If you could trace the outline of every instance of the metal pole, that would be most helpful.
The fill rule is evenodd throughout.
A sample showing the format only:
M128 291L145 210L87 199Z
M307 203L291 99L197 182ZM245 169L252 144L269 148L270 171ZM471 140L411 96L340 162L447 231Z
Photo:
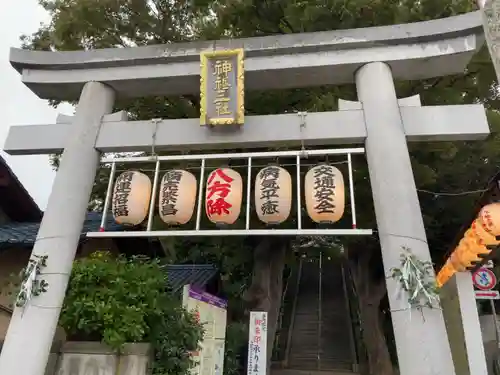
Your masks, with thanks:
M201 220L201 214L203 199L204 176L205 174L205 163L206 163L205 159L201 159L200 177L198 195L197 209L196 224L196 230L197 232L200 228Z
M247 230L250 229L250 219L251 199L251 176L252 162L252 158L250 157L248 158L247 175L247 183L246 200L247 198L246 205L246 222L245 227Z
M0 375L44 375L71 271L87 211L87 207L99 162L99 153L94 147L103 116L111 112L114 104L114 91L109 87L98 82L87 82L83 88L71 127L71 136L67 143L61 159L60 167L56 175L49 201L41 223L32 254L39 256L48 256L46 267L42 268L39 278L48 282L48 290L33 299L23 308L15 307L0 357Z
M301 168L301 164L300 155L299 153L296 157L296 169L297 177L296 175L297 189L297 229L300 230L302 229L302 219L301 215L302 211L301 202L301 173L300 175Z
M490 300L490 301L492 313L492 316L494 324L495 329L495 333L497 348L500 348L500 328L499 323L497 317L495 304L493 299Z
M206 160L218 160L223 159L227 160L232 159L245 159L251 157L252 159L261 158L290 157L299 156L303 156L304 151L300 150L294 151L282 151L262 152L240 153L229 153L207 154L197 154L193 153L188 155L176 155L158 156L156 160L165 161L188 161L205 159ZM348 154L363 154L366 150L363 148L348 148L344 149L332 149L310 150L307 151L307 156L341 155ZM121 163L144 162L152 161L150 156L142 157L133 156L131 157L107 157L101 159L101 163L110 163L114 161Z
M153 179L152 193L150 203L149 211L148 215L147 228L148 231L151 231L153 223L155 207L157 193L159 174L160 166L160 162L158 159L155 164L154 181Z
M107 215L111 198L113 187L114 178L116 170L116 163L112 162L108 185L105 199L104 203L102 219L101 220L100 231L105 231L106 227Z
M352 228L356 229L357 225L356 212L355 201L354 190L353 179L352 160L351 153L347 153L348 164L348 168L349 186L349 190L351 206Z
M323 273L322 266L322 251L320 251L319 258L319 274L318 276L319 280L318 291L318 348L317 352L318 370L321 370L321 361L322 339L322 271Z

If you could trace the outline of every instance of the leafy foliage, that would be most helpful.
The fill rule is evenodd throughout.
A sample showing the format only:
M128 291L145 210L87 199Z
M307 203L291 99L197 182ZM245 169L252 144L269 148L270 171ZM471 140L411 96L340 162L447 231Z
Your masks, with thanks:
M29 261L27 266L20 273L20 289L16 299L16 307L24 307L28 303L31 298L46 292L49 285L45 279L38 280L42 268L46 267L47 260L48 256L41 256L33 255Z
M439 306L438 290L433 273L433 267L430 262L421 260L414 255L409 248L403 246L403 250L400 256L401 260L401 267L396 267L391 269L391 277L398 281L401 287L408 295L408 304L412 307L419 309L423 307L435 308Z
M75 262L59 324L66 330L69 339L88 340L100 340L118 350L127 342L150 342L155 350L154 374L185 374L193 364L188 353L196 349L204 331L192 315L183 309L179 301L169 294L166 289L166 276L156 261L135 257L128 259L124 257L113 258L107 252L99 252Z
M228 325L226 331L224 368L224 375L235 375L243 373L247 370L242 368L242 364L243 364L247 354L246 348L247 348L246 344L248 339L248 330L245 323L233 322Z
M472 11L474 1L467 0L276 0L268 1L246 0L203 0L181 1L157 0L43 0L39 2L51 15L51 21L32 35L24 38L25 48L61 51L110 47L123 47L197 40L207 40L344 29L430 20ZM416 81L396 82L398 97L420 94L423 105L439 105L484 103L493 135L483 142L416 143L410 146L413 170L421 204L428 240L434 260L440 263L475 203L477 195L452 193L481 189L498 169L496 161L500 158L500 104L495 73L485 46L473 59L463 74ZM230 310L242 310L238 292L248 286L249 253L255 245L250 239L214 239L205 243L188 239L167 241L163 244L169 262L213 262L222 268L224 289L230 297ZM356 100L354 85L322 87L245 93L246 115L272 114L299 111L336 111L338 98ZM126 109L131 119L172 118L196 117L199 111L198 96L178 96L174 97L155 97L118 101L116 109ZM359 226L376 228L367 163L355 158L354 176ZM343 239L333 242L322 240L319 247L346 247L352 259L363 260L375 241L360 239ZM380 286L383 279L379 252L375 250L368 261L356 262L366 267L358 273L367 276L360 288L370 285ZM103 201L108 171L101 170L94 186L93 202ZM310 241L301 241L297 245L301 251L310 245ZM431 192L444 192L453 194L435 194Z

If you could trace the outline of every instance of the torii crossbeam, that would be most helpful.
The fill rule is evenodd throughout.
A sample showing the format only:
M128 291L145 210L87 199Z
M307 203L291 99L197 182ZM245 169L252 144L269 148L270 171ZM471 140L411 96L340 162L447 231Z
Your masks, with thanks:
M51 255L43 275L51 287L23 312L18 307L14 312L0 359L0 374L43 375L57 323L101 152L142 151L150 150L153 132L157 124L156 148L169 151L300 145L302 139L306 145L365 144L384 266L386 271L399 266L401 246L409 247L422 261L430 261L430 256L407 146L408 141L480 140L488 136L489 131L483 107L479 105L422 107L418 97L397 99L393 79L412 80L462 73L473 55L483 44L481 14L476 12L446 19L401 25L349 30L132 48L69 52L11 50L11 63L22 75L22 80L35 94L44 99L79 100L75 117L62 117L55 125L11 127L4 151L14 155L63 152L62 160L33 251L34 255ZM301 130L299 117L294 114L247 117L245 125L233 132L216 132L200 126L198 120L127 121L122 113L111 114L115 97L137 97L151 95L174 95L199 93L199 58L200 52L244 48L246 57L245 66L246 90L258 90L356 83L359 102L341 101L338 112L308 113L305 127ZM387 287L401 375L454 375L455 371L442 312L438 309L424 309L422 315L409 313L406 299L397 297L398 284L389 277ZM486 374L486 367L475 366L475 374Z

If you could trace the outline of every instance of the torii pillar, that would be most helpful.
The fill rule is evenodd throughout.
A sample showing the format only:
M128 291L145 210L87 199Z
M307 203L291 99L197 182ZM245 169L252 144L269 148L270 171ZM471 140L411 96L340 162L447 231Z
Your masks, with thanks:
M76 116L70 121L64 117L54 125L12 127L4 148L8 154L39 154L65 151L33 253L37 255L49 255L47 268L41 271L49 283L49 291L33 299L23 312L16 307L0 358L0 374L43 375L63 300L97 165L98 152L150 151L153 134L157 151L169 151L286 146L352 144L365 143L385 270L400 266L401 246L408 246L423 260L431 260L406 142L428 141L479 140L490 134L483 105L421 106L417 97L397 100L393 80L414 80L462 73L473 55L482 45L481 13L475 12L455 17L403 25L235 40L211 41L175 45L58 53L12 49L10 62L22 75L24 83L42 99L76 100L82 93ZM199 56L202 51L245 48L246 90L262 90L356 83L359 102L341 102L339 112L308 113L305 128L297 115L247 116L240 131L221 134L199 126L199 119L166 120L159 122L118 120L110 114L114 96L137 97L152 95L199 94ZM399 286L390 278L387 283L401 375L454 375L455 371L442 312L424 308L424 316L407 311L406 297L396 298L395 293ZM475 303L469 299L459 303ZM100 233L101 238L112 234Z

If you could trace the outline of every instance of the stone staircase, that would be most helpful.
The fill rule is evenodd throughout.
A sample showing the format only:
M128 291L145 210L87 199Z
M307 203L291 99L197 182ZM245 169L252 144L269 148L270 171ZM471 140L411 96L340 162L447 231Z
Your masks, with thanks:
M322 259L321 271L319 265L319 261L304 259L302 263L295 312L292 329L288 358L287 369L273 371L273 375L316 375L317 373L335 375L353 374L356 362L354 348L352 340L352 330L345 298L341 265L339 260Z

